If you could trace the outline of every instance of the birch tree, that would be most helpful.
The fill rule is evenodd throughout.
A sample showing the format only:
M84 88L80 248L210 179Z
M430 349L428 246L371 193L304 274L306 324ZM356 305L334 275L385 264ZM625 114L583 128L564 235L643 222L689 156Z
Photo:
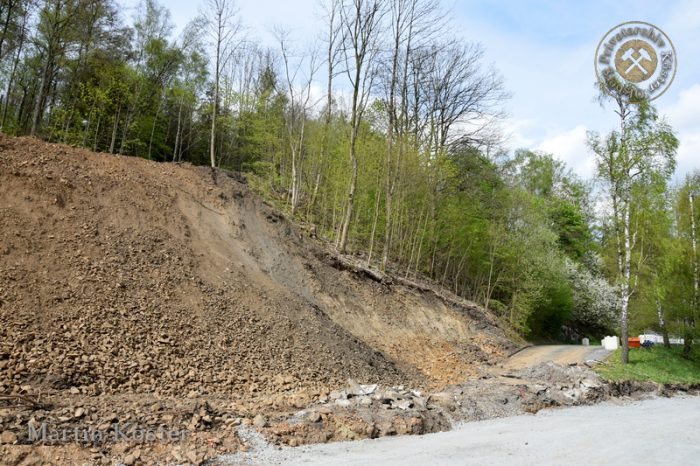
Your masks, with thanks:
M602 92L601 102L613 101L620 124L619 129L611 132L603 140L597 133L591 132L588 136L588 145L596 157L598 177L606 186L610 204L610 213L608 222L611 227L615 251L615 268L616 282L619 290L620 322L622 341L622 358L624 363L629 362L628 351L630 300L636 290L638 271L637 262L632 259L638 245L639 233L638 224L632 221L632 213L635 207L635 188L650 182L657 175L669 179L675 167L675 156L678 145L678 141L669 125L664 121L659 119L654 108L647 102L631 103L622 95L611 95Z

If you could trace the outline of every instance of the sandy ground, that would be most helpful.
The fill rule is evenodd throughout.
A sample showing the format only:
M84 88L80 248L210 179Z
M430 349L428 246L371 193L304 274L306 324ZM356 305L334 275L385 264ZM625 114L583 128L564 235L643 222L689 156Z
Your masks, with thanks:
M588 361L600 361L606 358L611 352L604 349L600 346L555 345L542 345L527 348L513 355L503 363L504 367L510 369L523 369L528 367L532 367L538 364L550 361L555 363L564 365L578 363L584 363Z
M420 436L410 436L280 449L260 446L244 456L229 456L221 459L222 464L355 465L368 464L397 465L530 464L628 464L632 462L644 464L696 464L700 454L700 397L677 397L673 398L658 398L634 402L608 402L597 405L557 410L545 410L536 414L464 424L452 431Z

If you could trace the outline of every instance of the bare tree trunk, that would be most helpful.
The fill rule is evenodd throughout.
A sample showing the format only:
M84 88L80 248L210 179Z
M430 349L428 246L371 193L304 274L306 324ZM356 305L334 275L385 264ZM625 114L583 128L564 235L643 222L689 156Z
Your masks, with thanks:
M446 279L448 273L450 261L452 253L452 248L453 244L451 241L449 248L448 247L447 259L444 268L442 277L440 283L441 289L444 288L444 283Z
M118 152L119 155L123 155L126 147L127 136L129 135L129 128L131 124L133 115L135 111L135 104L131 104L127 107L127 111L121 137L120 146ZM138 95L138 92L135 94Z
M327 72L326 95L326 109L324 117L324 122L322 142L319 157L318 171L316 177L313 193L308 207L307 212L311 211L315 205L318 191L328 153L329 137L332 115L333 96L332 92L335 73L335 66L338 52L337 43L339 32L337 19L339 12L340 3L339 0L330 0L330 7L327 12L328 16L328 43L325 49L326 54Z
M624 245L623 272L621 288L621 318L622 360L626 365L629 361L629 306L631 294L631 254L632 244L630 218L630 209L628 198L625 202L623 216L623 233Z
M218 114L218 110L220 87L220 78L222 70L230 55L229 43L237 31L237 27L231 22L234 15L233 3L229 0L208 0L209 13L208 20L211 30L211 34L215 44L216 53L215 58L215 73L212 118L210 140L210 160L212 169L216 167L216 122Z
M83 136L82 147L87 148L88 135L91 123L92 123L93 114L95 110L96 104L97 99L94 99L88 117L87 123L88 124L84 125L83 132L84 132ZM65 133L64 135L64 141L65 139Z
M384 244L381 263L381 270L385 270L387 264L391 242L392 206L392 201L394 182L394 177L391 169L394 147L394 119L396 111L395 106L395 97L396 93L399 55L402 39L402 26L404 11L403 6L403 2L392 2L392 38L393 42L392 59L392 65L390 77L388 106L387 110L388 122L386 141L385 170L386 175L385 186L385 233Z
M374 246L376 229L378 221L381 188L380 190L381 173L377 178L377 188L375 198L375 205L372 226L370 240L369 250L366 264L368 268L371 266L371 262Z
M152 146L156 127L158 118L161 110L162 104L162 98L159 94L158 105L156 113L153 121L152 126L149 142L148 151L148 159L151 160L152 156Z
M698 305L698 288L699 284L698 267L697 244L696 229L694 211L694 194L691 187L689 187L689 202L690 208L691 230L692 259L693 269L693 287L692 310L692 318L686 318L684 322L685 331L684 332L684 338L683 357L689 359L694 337L694 328L696 324Z
M357 180L358 172L358 164L356 154L356 143L357 135L354 129L351 138L351 147L350 151L351 157L351 176L350 185L347 197L345 209L345 213L341 228L340 239L338 249L340 253L345 253L347 245L349 229L352 217Z
M30 135L35 136L43 116L45 102L49 87L49 62L47 61L42 72L38 95L37 94L31 121Z
M662 332L664 345L667 349L671 347L667 328L665 318L665 313L663 307L659 298L657 296L656 301L657 314L660 328Z
M295 147L291 151L292 158L291 163L291 191L290 196L291 212L292 216L295 214L297 206L298 200L298 180L297 157L297 152Z
M317 198L320 185L321 177L322 163L320 163L315 177L314 186L312 193L311 198L307 206L306 216L310 216L311 212L311 209L315 206Z
M184 98L181 97L180 99L178 111L176 131L176 137L173 152L172 162L175 162L177 160L179 144L181 143L180 139L181 135L181 128L182 112L183 102Z
M627 364L629 360L629 347L628 336L629 314L631 263L630 210L630 194L629 180L620 178L616 171L616 165L612 160L615 154L608 154L611 159L608 163L609 178L614 181L612 189L612 197L618 274L621 279L620 288L620 312L622 355L623 364ZM626 119L629 113L626 102L618 97L617 102L619 109L618 114L620 118L620 146L619 151L622 155L626 149Z
M414 271L414 277L418 276L417 275L421 257L422 247L425 238L425 234L427 229L428 216L426 213L423 228L421 234L420 240L418 244L418 250L416 256L415 266Z
M484 307L487 312L489 310L490 300L492 293L492 283L494 267L495 259L496 247L495 240L491 245L489 252L489 269L487 287L484 302Z
M425 212L425 208L422 209L415 227L413 240L411 242L410 254L408 259L408 263L405 275L405 278L408 278L413 260L419 237L420 226Z
M278 38L284 64L287 89L289 97L289 107L285 115L285 123L291 156L291 191L290 195L291 209L291 215L295 214L299 202L302 170L301 166L304 144L304 140L308 107L315 70L316 55L315 50L308 54L303 54L294 67L290 69L290 55L288 50L284 31L278 31ZM294 82L294 77L297 76L306 59L308 59L309 70L306 74L303 85L297 90L298 84Z
M118 110L117 114L115 118L112 132L110 145L109 150L109 154L114 154L115 149L116 145L116 140L121 110L121 103L118 108Z
M358 173L357 145L363 113L366 107L373 80L373 62L376 51L375 45L382 13L380 3L375 0L356 0L347 8L343 5L341 12L342 21L346 32L345 37L347 47L352 54L346 59L353 64L348 67L348 75L353 87L350 124L351 128L350 145L351 178L347 197L345 217L342 225L338 250L341 254L346 251L349 230L352 219Z
M217 52L217 71L215 81L214 99L213 106L211 127L210 136L210 163L212 168L216 168L216 123L217 115L218 95L219 87L218 80L219 82L218 66L218 50Z
M95 133L94 137L92 150L95 152L97 151L98 136L99 134L101 122L101 113L99 113L96 125Z
M465 259L466 259L469 248L466 248L464 253L462 256L455 272L455 275L453 279L453 283L454 293L457 294L461 295L462 294L458 292L458 285L460 276L463 270Z

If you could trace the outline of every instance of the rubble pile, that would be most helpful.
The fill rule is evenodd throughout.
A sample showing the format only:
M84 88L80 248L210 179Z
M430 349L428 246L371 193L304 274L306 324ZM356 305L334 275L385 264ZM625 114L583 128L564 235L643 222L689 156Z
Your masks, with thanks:
M435 293L396 282L381 283L337 266L325 244L311 237L250 191L241 175L184 164L160 164L137 158L100 154L28 138L0 137L0 432L0 455L4 458L30 447L28 425L45 423L54 428L106 429L114 419L136 426L152 426L218 435L238 420L251 425L258 414L275 421L320 402L349 378L384 386L410 386L421 390L454 382L503 357L515 346L486 311ZM111 448L122 461L132 448L119 451L119 442L72 455L89 459ZM388 403L389 411L408 412L419 408L404 397ZM220 441L212 451L241 446L232 433L230 442ZM138 463L149 454L143 449L129 458Z

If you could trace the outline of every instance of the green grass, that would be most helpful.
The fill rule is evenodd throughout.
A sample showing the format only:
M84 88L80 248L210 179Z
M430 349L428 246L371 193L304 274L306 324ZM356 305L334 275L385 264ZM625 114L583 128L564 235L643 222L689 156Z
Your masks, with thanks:
M668 349L658 345L650 349L630 349L629 358L629 364L625 365L621 360L621 350L617 350L610 356L606 362L597 366L596 370L603 378L614 381L634 380L641 381L652 381L660 383L676 383L685 384L700 383L700 357L698 349L694 348L690 361L681 356L682 347L674 347Z

